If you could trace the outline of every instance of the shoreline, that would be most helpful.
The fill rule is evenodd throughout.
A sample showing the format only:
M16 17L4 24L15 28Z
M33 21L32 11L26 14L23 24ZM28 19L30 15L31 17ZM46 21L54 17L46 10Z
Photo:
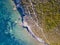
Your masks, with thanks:
M26 29L30 34L30 35L40 42L40 43L45 43L45 41L44 41L40 38L35 35L32 31L30 27L26 21L24 21L24 16L25 16L23 7L21 7L23 6L19 4L21 0L18 1L18 2L15 0L14 1L14 2L18 11L21 15L21 17L22 21L21 19L23 28L27 28ZM46 44L44 44L44 45L45 45Z
M25 27L29 29L27 30L34 38L40 42L44 43L44 41L36 36L32 31L30 27L25 20L23 23L24 28Z
M45 41L35 35L32 31L30 27L26 21L23 22L23 27L26 28L27 28L27 30L33 38L34 38L41 43L45 45L48 45Z

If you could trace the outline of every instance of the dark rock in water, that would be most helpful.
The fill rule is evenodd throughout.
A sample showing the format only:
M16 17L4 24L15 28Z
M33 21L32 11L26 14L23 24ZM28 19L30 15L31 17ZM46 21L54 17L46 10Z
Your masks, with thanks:
M20 0L17 1L19 2L16 1L18 0L14 0L13 0L19 13L21 14L22 21L22 23L24 19L23 18L25 15L23 6L19 3L20 2L22 1Z

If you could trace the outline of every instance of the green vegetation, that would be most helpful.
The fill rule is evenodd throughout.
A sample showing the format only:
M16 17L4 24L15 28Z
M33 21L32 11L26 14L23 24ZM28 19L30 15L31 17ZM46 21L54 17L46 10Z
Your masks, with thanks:
M50 43L50 45L60 45L60 0L42 0L44 1L40 0L32 0L32 2L34 6L35 12L36 10L37 17L39 22L37 22L43 26L41 26L44 30L43 31L47 39ZM22 0L22 4L24 5L28 5L29 7L30 4L28 0ZM36 32L37 32L39 33L35 33L38 35L39 35L39 36L44 38L44 37L40 35L41 31L39 32L38 28ZM30 5L29 9L32 13L31 9L32 10ZM35 15L32 16L35 20L34 16ZM58 28L58 29L57 30L57 28Z
M55 30L56 30L56 29L60 24L60 6L59 1L55 0L48 0L48 2L46 3L39 3L39 0L38 3L36 3L35 7L37 15L37 17L39 21L39 23L42 19L42 23L39 24L43 24L44 28L43 26L44 30L44 32L46 36L50 43L50 45L60 45L60 34L59 36L60 33L59 34L58 32L60 32L60 29L58 29L58 30L57 34Z
M60 23L60 5L57 1L53 0L51 0L46 3L40 3L36 4L36 8L35 6L37 14L40 14L38 16L38 20L41 15L44 22L45 20L44 24L45 22L45 26L47 30L53 29L55 27Z

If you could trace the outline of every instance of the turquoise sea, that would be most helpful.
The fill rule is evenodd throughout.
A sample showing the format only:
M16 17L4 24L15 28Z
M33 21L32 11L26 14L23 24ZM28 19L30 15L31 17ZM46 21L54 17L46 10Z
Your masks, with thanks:
M18 24L14 22L17 21L21 23L22 23L20 14L17 10L13 10L13 9L15 6L14 2L11 0L0 0L0 45L38 45L38 42L28 33L26 29L25 29L21 26Z

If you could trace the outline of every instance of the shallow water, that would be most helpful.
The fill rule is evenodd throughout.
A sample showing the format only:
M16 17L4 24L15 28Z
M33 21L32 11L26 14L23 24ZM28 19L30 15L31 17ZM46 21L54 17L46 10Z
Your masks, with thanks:
M0 45L37 45L38 43L27 31L27 30L23 28L23 27L16 23L14 22L17 21L19 22L22 23L20 13L16 10L14 11L13 9L15 6L13 1L11 0L0 0Z

